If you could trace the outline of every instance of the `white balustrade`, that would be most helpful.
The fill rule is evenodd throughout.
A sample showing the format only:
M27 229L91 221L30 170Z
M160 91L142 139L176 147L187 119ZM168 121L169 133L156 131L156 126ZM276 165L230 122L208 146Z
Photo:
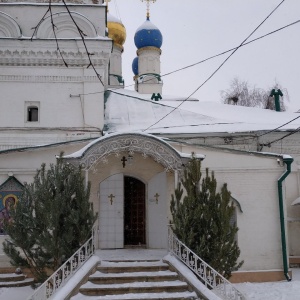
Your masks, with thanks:
M181 261L198 276L203 284L210 289L211 289L220 297L225 300L246 300L245 296L239 291L225 278L204 261L179 240L174 233L170 225L169 227L168 241L169 247L169 251L174 255Z
M95 249L94 242L94 230L93 228L91 238L86 241L86 243L81 246L65 263L48 278L42 285L37 288L31 296L26 299L28 300L43 300L50 299L56 292L60 288L66 284L66 283L76 272L94 253Z

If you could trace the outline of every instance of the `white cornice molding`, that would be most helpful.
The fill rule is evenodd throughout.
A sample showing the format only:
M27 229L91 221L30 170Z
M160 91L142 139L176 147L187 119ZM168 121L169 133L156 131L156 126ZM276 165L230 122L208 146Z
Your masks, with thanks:
M48 83L65 82L63 83L72 82L74 83L79 82L99 82L99 80L97 76L48 76L43 76L37 75L39 76L29 75L0 75L0 82L5 82L3 81L12 82L25 82L44 83Z
M51 39L45 40L35 40L31 41L30 39L21 40L13 39L0 39L0 65L5 66L37 66L35 65L44 66L64 66L64 63L59 53L58 53L55 40ZM89 65L89 60L82 42L83 41L71 39L67 40L65 39L58 40L58 42L64 59L69 66L85 66ZM111 52L111 40L99 38L101 39L87 39L86 44L89 52L93 54L91 57L94 66L99 66L108 65Z
M8 50L4 51L0 50L0 65L5 66L65 66L64 62L58 52L59 51L44 51L46 52L38 51L17 51L19 50L12 51ZM84 53L76 52L78 53L69 53L62 52L65 62L70 66L76 66L80 67L89 65L89 61L87 55ZM98 53L93 55L92 61L95 66L99 66L108 65L109 59Z

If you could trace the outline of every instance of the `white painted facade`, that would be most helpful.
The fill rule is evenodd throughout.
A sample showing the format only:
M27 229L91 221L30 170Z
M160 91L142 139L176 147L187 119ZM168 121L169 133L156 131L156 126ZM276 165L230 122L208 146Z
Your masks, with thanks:
M285 167L278 163L280 156L256 154L249 154L244 152L226 151L214 148L172 143L171 146L183 153L194 153L205 156L202 165L203 173L206 167L214 171L219 187L226 182L233 196L239 203L242 211L236 206L237 222L239 229L237 237L241 253L240 259L245 261L239 272L279 272L282 279L282 255L280 235L280 224L278 203L277 180L285 171ZM97 159L87 168L85 175L91 183L91 198L95 211L99 213L99 218L97 222L97 246L103 249L124 248L124 176L132 176L142 181L146 187L145 197L146 223L146 248L167 248L167 226L171 220L170 209L170 200L175 187L177 175L175 171L166 172L164 165L155 161L154 157L148 156L144 157L142 151L134 151L132 162L123 168L121 158L129 152L115 148L113 152L104 157ZM21 181L30 182L42 162L55 162L55 157L61 150L65 150L67 156L74 157L73 152L80 151L84 143L51 147L46 147L34 150L29 149L24 152L11 151L1 155L5 160L5 164L1 164L1 181L5 180L9 171ZM84 157L100 152L96 149L106 148L109 137L105 139L100 139L98 143L92 142L85 152ZM143 136L138 136L139 141L145 141ZM87 163L88 159L82 160L79 156L79 161ZM125 134L118 137L129 139ZM109 195L114 195L112 204ZM157 193L159 197L157 202L155 197ZM166 147L163 142L160 147ZM75 158L70 161L74 163Z
M219 186L226 182L235 199L239 201L242 211L237 208L238 242L241 252L241 259L246 261L239 272L267 272L280 273L277 278L282 279L282 256L277 186L278 178L286 171L280 155L266 155L254 152L264 150L290 155L289 150L293 150L296 157L292 170L284 184L284 193L288 249L289 255L300 256L299 232L300 228L300 206L290 206L300 194L299 142L296 134L290 143L276 143L270 148L258 148L260 143L267 144L266 136L253 143L247 142L249 131L233 133L229 129L220 132L220 128L229 128L230 122L221 122L210 116L192 109L177 110L156 129L152 129L151 135L137 134L137 130L143 129L174 108L166 102L157 104L141 99L132 103L126 93L121 102L108 100L104 109L104 93L108 87L121 87L117 76L122 76L122 48L113 45L113 41L106 37L106 6L88 1L81 3L73 1L69 6L73 16L87 35L85 41L89 51L93 53L92 61L101 78L100 82L92 68L86 68L89 62L84 45L61 4L53 3L54 18L59 26L57 33L59 45L68 67L67 69L58 52L49 17L43 21L35 33L32 28L36 26L36 16L42 17L47 9L47 3L14 2L6 3L0 1L0 111L4 112L0 120L0 185L14 175L20 182L31 182L36 171L42 163L54 163L56 155L63 151L66 157L76 163L85 162L85 178L91 182L91 198L95 211L99 213L97 241L98 248L126 248L124 240L125 225L124 220L125 195L124 178L129 177L137 179L144 184L145 221L145 248L167 248L167 227L171 220L170 202L185 155L179 153L196 153L205 157L202 164L203 170L207 167L215 172ZM145 97L162 91L162 82L152 74L160 74L160 50L146 47L138 51L140 66L135 88ZM131 132L136 143L123 145L129 134L109 135L92 142L83 152L82 148L91 140L103 136L104 125L109 127L110 133ZM91 163L88 159L104 149L110 149ZM31 107L37 112L37 120L28 120ZM177 142L165 141L155 138L159 134L164 137L176 138ZM231 143L233 137L241 137L240 143ZM202 131L196 127L200 122L203 126ZM121 160L124 156L127 160L124 166ZM189 132L182 131L183 123ZM237 121L237 129L244 125ZM285 133L274 132L274 137ZM212 148L221 146L229 149ZM152 145L156 151L150 152ZM174 126L180 124L181 130ZM6 237L0 236L0 242ZM132 160L129 164L129 154Z
M1 116L0 125L2 132L0 138L1 149L6 149L81 139L94 138L102 135L104 109L103 92L108 80L108 66L113 42L105 36L106 22L106 7L101 5L85 4L69 4L70 13L85 35L85 42L96 70L101 77L101 82L91 67L87 69L89 62L85 47L75 26L63 5L52 3L53 22L57 25L56 35L58 39L56 44L49 13L38 26L39 19L43 17L48 7L48 3L6 3L0 2L0 64L1 68L0 83L1 94L0 109L6 113ZM33 108L36 112L37 117L30 116Z
M154 47L145 47L138 50L137 49L138 59L139 73L135 81L135 87L137 92L141 94L149 94L158 93L162 94L162 88L163 84L160 75L160 61L161 49Z

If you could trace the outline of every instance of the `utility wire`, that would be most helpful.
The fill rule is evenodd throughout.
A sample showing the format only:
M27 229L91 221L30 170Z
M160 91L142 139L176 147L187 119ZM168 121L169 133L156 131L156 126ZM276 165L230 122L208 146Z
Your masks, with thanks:
M191 97L211 79L223 66L235 53L251 36L255 33L270 16L286 1L284 0L282 0L271 12L244 40L242 42L221 64L203 83L199 86L183 101L176 107L163 117L145 129L144 128L143 132L146 131L164 119L169 115L175 111L177 109L186 101Z
M261 39L278 32L289 27L293 25L295 25L300 22L300 20L298 20L296 21L291 23L277 29L259 37L249 41L241 45L230 49L220 53L207 58L198 62L194 63L173 71L171 71L162 75L161 76L161 77L170 75L179 71L180 71L193 67L197 65L205 62L212 59L223 55L236 49L250 44Z
M271 146L271 144L275 143L284 139L287 137L292 135L300 131L300 127L298 127L298 128L290 132L282 137L267 143L266 145Z
M256 139L263 136L271 133L274 132L288 124L300 118L300 114L299 116L279 126L273 129L263 133L254 137L252 137L246 138L248 137L242 138L238 138L232 137L233 140L237 142L239 141L243 141L252 140L252 142Z
M117 15L118 18L122 21L120 14L120 12L118 6L117 0L114 1L115 8Z
M300 19L296 21L291 23L277 29L259 37L249 41L245 43L241 46L238 46L222 52L218 54L214 55L195 63L186 66L169 72L162 75L160 77L164 77L181 71L195 66L203 63L210 60L223 55L236 49L239 47L242 47L250 44L280 31L298 23L300 23ZM102 92L87 93L77 94L83 96L87 95L91 95L104 93L104 91L100 91ZM123 87L125 88L134 86L134 84L130 84ZM118 90L117 88L115 89L110 89L113 90Z

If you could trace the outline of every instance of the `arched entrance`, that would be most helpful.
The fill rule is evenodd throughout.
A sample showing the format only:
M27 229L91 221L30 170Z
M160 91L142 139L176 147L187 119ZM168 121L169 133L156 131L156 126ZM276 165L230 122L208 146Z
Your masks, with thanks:
M75 165L80 165L85 172L87 182L90 178L94 185L98 183L97 178L101 179L100 187L94 188L94 195L98 194L99 202L94 198L94 203L99 214L98 229L99 227L98 244L99 249L112 249L123 248L127 246L135 246L144 245L148 248L167 248L168 206L170 186L171 181L167 181L167 173L181 170L187 158L186 154L182 155L164 140L151 135L135 133L107 135L92 142L76 153L63 157L67 161ZM148 167L143 166L144 159ZM142 177L144 182L137 179ZM137 196L134 195L138 189ZM106 178L105 174L111 177ZM129 173L133 177L127 176Z
M146 214L145 191L145 184L139 180L133 177L125 176L124 179L124 246L146 246Z
M128 176L125 176L121 173L111 176L100 183L100 194L99 217L99 247L103 249L116 248L123 248L127 246L146 246L146 188L144 183L136 178Z

